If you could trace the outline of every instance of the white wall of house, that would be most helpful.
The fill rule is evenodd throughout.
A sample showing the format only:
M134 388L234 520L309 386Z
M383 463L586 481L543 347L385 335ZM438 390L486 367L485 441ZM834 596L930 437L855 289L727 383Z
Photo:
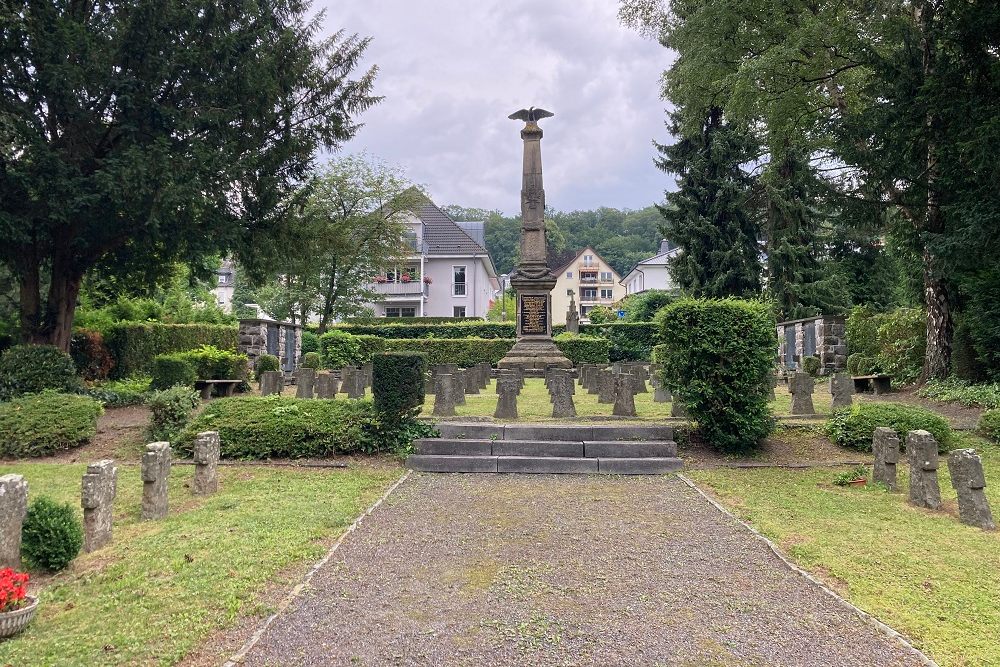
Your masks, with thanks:
M666 264L645 264L641 263L622 280L628 295L651 289L666 290L673 290L675 286Z
M433 256L425 258L425 273L432 281L428 288L428 294L424 316L447 317L460 316L464 308L464 317L485 317L498 286L495 280L491 278L487 269L484 257L458 256L454 257L440 256ZM464 268L464 286L458 279Z

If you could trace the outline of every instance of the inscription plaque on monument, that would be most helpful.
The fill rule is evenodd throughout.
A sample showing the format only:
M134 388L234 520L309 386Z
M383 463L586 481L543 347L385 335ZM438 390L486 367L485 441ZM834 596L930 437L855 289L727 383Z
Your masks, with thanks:
M520 314L521 312L521 335L546 335L548 331L548 324L547 319L548 311L547 296L541 295L520 295L521 303Z

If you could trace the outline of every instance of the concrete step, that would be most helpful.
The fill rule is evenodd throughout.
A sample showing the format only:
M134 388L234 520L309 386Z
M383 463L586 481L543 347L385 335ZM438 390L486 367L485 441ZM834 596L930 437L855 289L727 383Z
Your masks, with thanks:
M483 440L560 441L671 441L674 437L674 426L659 424L514 424L498 424L478 422L457 422L441 421L436 424L442 438Z
M672 457L633 458L535 457L505 456L458 456L413 454L407 458L406 465L413 470L428 472L448 472L481 473L485 472L542 474L563 473L590 474L653 475L665 474L678 471L684 466L680 458Z
M443 438L426 438L414 440L414 453L424 455L467 456L562 457L593 458L664 458L677 456L677 445L672 441L582 441L502 440Z

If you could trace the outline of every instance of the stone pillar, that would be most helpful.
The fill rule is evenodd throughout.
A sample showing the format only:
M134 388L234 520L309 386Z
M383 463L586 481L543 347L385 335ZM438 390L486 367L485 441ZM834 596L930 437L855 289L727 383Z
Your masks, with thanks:
M626 416L635 417L637 414L634 399L636 384L634 377L631 373L620 373L613 376L614 398L614 404L612 414L616 416Z
M768 397L770 401L776 400L775 390L777 383L777 378L773 373L769 375L768 382Z
M603 369L597 374L598 404L613 404L615 399L615 374L613 370L609 369Z
M573 334L579 334L579 329L580 319L579 312L576 306L574 298L574 290L570 289L568 293L570 300L566 316L565 332Z
M897 472L897 466L900 456L900 440L895 430L885 427L876 427L873 436L873 452L874 456L873 479L874 483L883 483L892 491L898 491Z
M929 432L922 430L910 431L906 438L906 446L907 458L910 470L910 478L909 501L916 506L934 510L940 509L942 505L937 474L939 463L937 442Z
M220 457L220 437L217 431L200 432L196 437L193 444L193 458L195 465L195 471L193 481L193 493L197 495L207 495L214 494L218 489L218 472L217 468Z
M164 518L168 512L168 482L171 459L171 450L168 442L154 442L147 445L141 461L141 474L143 487L141 519L146 520L154 520Z
M27 512L28 484L21 475L15 474L0 475L0 567L8 567L19 570L21 566L21 559L20 555L22 527Z
M316 373L315 369L309 368L301 368L297 370L296 393L296 397L302 399L312 399L314 396L314 390Z
M466 405L465 391L467 386L465 376L467 371L456 369L450 374L452 379L453 387L453 394L452 394L455 405Z
M517 419L518 415L517 404L517 398L520 388L520 381L517 375L511 372L501 371L496 384L498 399L497 407L493 416L498 419Z
M814 379L806 373L796 372L793 377L789 379L789 389L792 395L791 410L791 415L811 415L816 414L812 399L812 395L814 387Z
M454 376L446 373L438 373L435 378L435 399L432 414L436 416L455 416L457 411L455 409L456 405L454 394L455 388Z
M280 371L266 371L261 374L260 379L261 396L278 395L282 394L284 383L284 374Z
M960 519L963 523L986 530L992 530L996 528L989 503L984 491L986 484L981 458L974 449L959 449L951 452L948 461L949 471L952 485L957 493Z
M465 370L465 379L464 394L478 395L480 393L481 377L481 369L475 367L471 367Z
M836 372L831 376L830 383L830 391L832 398L832 410L836 410L852 406L852 397L854 390L853 381L849 374L845 372Z
M319 399L334 399L338 390L338 383L336 378L330 373L321 373L316 376L316 394Z
M92 552L109 543L112 538L112 518L113 504L117 490L117 468L112 460L106 459L88 465L82 480L81 502L84 512L84 541L83 548L85 552Z

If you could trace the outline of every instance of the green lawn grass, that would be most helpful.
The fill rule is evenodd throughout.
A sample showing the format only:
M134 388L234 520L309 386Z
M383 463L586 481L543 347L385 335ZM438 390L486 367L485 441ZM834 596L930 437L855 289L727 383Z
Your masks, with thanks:
M174 664L217 629L231 626L241 614L267 614L277 599L259 600L269 581L285 569L319 559L330 543L401 474L398 468L356 468L345 470L222 467L220 493L203 499L192 496L188 487L194 468L187 466L173 466L170 478L170 516L159 522L138 521L142 485L137 466L119 466L118 496L115 505L114 542L106 548L77 558L70 570L49 580L41 592L42 606L26 633L0 644L0 665L95 665ZM28 479L31 498L44 494L79 508L82 465L23 464L0 467L0 474L17 473Z
M942 465L938 476L949 513L924 511L907 505L905 489L905 465L899 465L905 491L894 495L875 487L836 487L830 483L839 470L725 469L691 471L690 477L783 548L800 566L819 575L852 602L902 632L943 666L1000 665L1000 533L983 531L960 524L946 465ZM967 436L962 445L976 447L983 456L989 495L995 513L1000 514L1000 448Z

